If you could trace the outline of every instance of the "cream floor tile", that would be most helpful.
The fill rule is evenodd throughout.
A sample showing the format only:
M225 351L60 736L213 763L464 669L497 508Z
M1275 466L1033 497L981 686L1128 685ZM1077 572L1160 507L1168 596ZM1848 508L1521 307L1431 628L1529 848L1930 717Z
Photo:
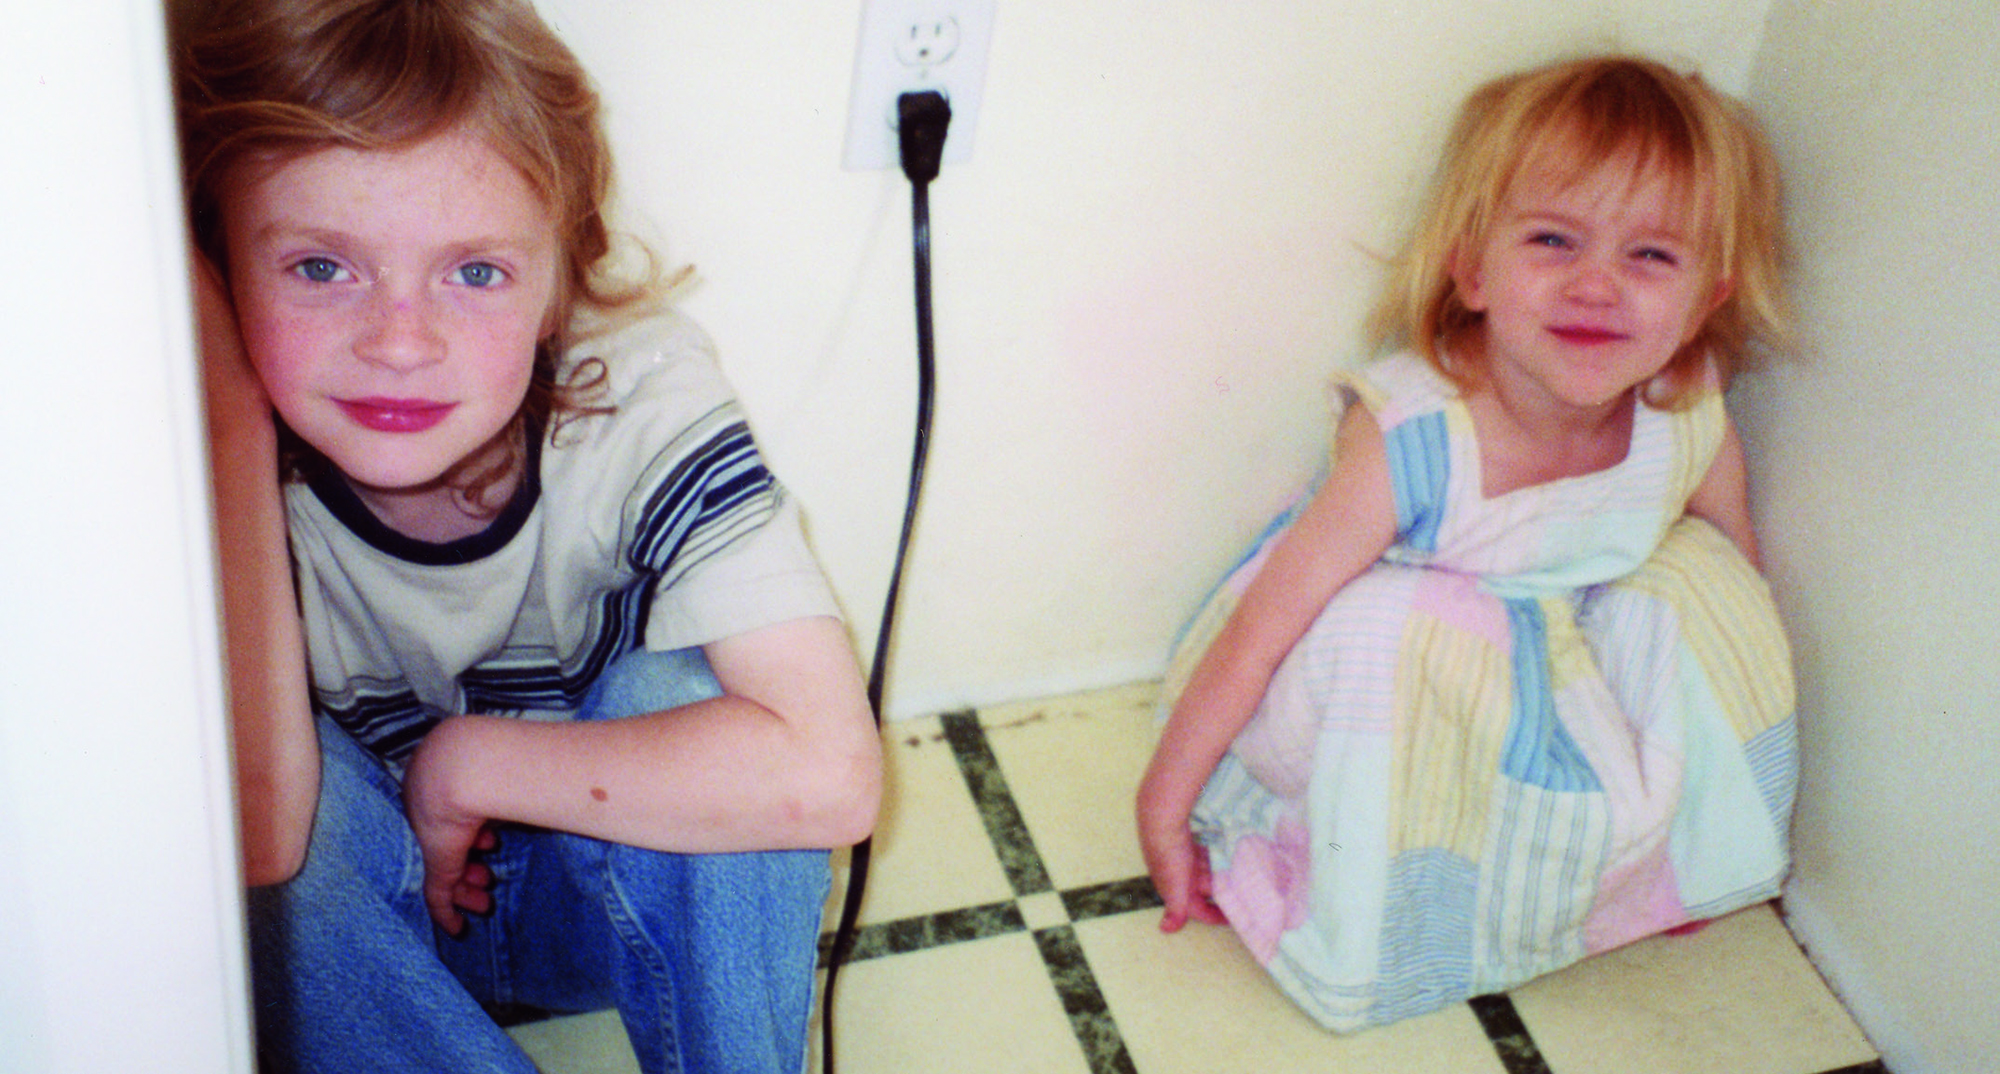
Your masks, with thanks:
M836 1061L840 1074L1088 1074L1088 1066L1032 938L1026 932L1012 934L849 964L841 969L836 1000ZM811 1071L820 1069L820 1029L817 1013L813 1025Z
M1655 937L1588 960L1510 993L1515 1006L1553 1071L1568 1074L1810 1074L1873 1060L1877 1055L1821 981L1770 906L1759 906L1732 915L1689 937Z
M1041 701L995 706L980 711L980 720L1051 879L1058 889L1127 879L1147 873L1134 830L1132 799L1159 735L1152 716L1158 684L1142 683Z
M607 1010L580 1015L564 1017L514 1027L508 1031L544 1074L638 1074L639 1067L617 1012Z
M1226 929L1192 925L1170 937L1157 931L1158 914L1149 910L1078 923L1079 939L1136 1068L1144 1074L1381 1074L1504 1074L1504 1067L1474 1016L1462 1005L1424 1017L1346 1037L1326 1033L1289 1002Z
M935 716L891 723L884 728L885 784L883 811L876 830L860 921L865 925L1011 899L1013 893ZM834 880L824 928L832 930L845 895L847 854L836 854Z

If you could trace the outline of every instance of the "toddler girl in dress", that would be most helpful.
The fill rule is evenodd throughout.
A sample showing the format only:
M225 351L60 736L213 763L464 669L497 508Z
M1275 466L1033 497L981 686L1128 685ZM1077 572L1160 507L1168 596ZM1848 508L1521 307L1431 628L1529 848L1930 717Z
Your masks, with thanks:
M1221 587L1180 646L1169 681L1171 715L1137 798L1141 841L1172 932L1188 919L1231 924L1286 992L1319 1022L1340 1032L1381 1024L1515 985L1600 951L1776 896L1783 875L1796 765L1789 654L1757 562L1741 448L1722 401L1731 374L1753 351L1782 340L1777 179L1769 150L1744 109L1698 80L1644 60L1609 56L1504 77L1475 92L1461 111L1416 231L1395 267L1374 328L1388 355L1337 381L1333 464L1326 480Z

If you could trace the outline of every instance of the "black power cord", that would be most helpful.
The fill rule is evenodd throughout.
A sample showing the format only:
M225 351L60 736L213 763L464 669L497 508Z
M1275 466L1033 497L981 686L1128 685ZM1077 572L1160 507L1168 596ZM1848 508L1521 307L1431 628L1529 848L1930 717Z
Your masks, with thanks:
M937 91L901 94L896 105L902 167L911 184L918 379L914 444L905 509L880 622L867 691L878 729L882 721L882 700L904 563L913 532L928 450L934 387L935 354L932 323L928 187L939 171L951 113L947 99ZM850 953L866 880L873 837L852 847L845 898L830 950L822 1006L822 1065L826 1074L834 1072L834 995L838 970Z

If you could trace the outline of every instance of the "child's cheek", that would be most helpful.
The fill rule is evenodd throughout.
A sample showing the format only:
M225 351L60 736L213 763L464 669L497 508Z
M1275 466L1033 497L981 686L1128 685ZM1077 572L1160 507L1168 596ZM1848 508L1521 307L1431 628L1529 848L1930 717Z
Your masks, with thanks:
M253 308L245 311L241 324L246 350L251 362L273 403L281 413L288 414L302 393L312 361L313 343L317 336L304 321Z

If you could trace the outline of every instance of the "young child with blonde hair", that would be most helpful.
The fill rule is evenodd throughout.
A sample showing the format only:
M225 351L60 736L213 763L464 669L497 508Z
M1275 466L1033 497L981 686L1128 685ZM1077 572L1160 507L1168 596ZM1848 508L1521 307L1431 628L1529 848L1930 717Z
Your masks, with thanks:
M1345 1032L1516 985L1597 952L1776 896L1784 873L1797 758L1788 650L1758 564L1741 447L1722 400L1733 371L1785 337L1777 179L1771 153L1745 110L1698 79L1642 59L1604 56L1504 77L1476 91L1460 112L1417 227L1392 272L1373 327L1386 355L1337 381L1333 464L1323 484L1227 579L1181 643L1169 681L1170 717L1137 799L1140 838L1172 932L1189 919L1230 924L1289 996L1324 1026Z
M829 851L867 835L879 804L881 755L857 662L788 494L765 467L704 335L660 306L648 279L620 279L605 215L612 174L594 91L574 57L523 0L189 0L175 25L183 147L195 239L228 639L259 1049L265 1071L534 1071L492 1014L513 1005L568 1012L617 1006L643 1070L797 1071L803 1067Z

